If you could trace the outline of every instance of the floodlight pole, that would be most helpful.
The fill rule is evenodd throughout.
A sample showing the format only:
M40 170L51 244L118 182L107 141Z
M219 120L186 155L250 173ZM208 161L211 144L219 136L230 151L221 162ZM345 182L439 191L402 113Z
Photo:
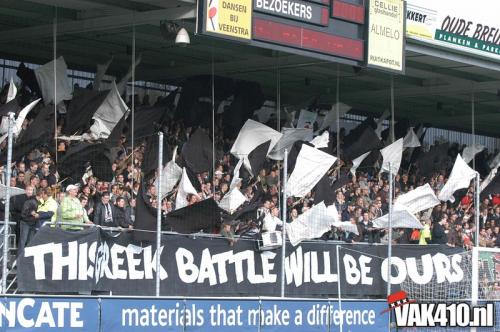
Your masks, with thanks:
M285 148L284 153L283 178L282 182L283 186L282 187L283 192L282 213L283 226L282 229L282 240L281 261L281 297L285 297L285 274L286 240L286 235L287 213L287 184L286 186L287 178L288 151L289 150Z
M7 149L6 182L5 213L4 221L3 242L3 247L2 278L2 293L5 294L7 293L7 281L8 259L9 246L8 243L9 236L10 206L11 188L10 184L11 178L11 165L12 155L13 135L14 117L14 113L10 112L8 116L9 117L8 126L8 144Z
M160 295L160 285L161 267L160 263L161 249L161 223L162 201L162 194L163 166L163 132L159 131L159 142L158 165L158 170L157 193L157 223L156 246L156 296L159 297Z

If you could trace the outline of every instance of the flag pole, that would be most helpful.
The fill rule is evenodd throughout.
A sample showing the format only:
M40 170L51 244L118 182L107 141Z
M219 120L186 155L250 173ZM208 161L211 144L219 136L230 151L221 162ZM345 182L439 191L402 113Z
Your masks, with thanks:
M472 145L474 148L475 150L475 97L474 90L471 95L471 117L472 117L471 122L472 132L471 130L472 136ZM472 167L475 171L476 170L475 155L472 160L473 164Z
M135 29L135 25L133 22L132 29L132 75L131 90L132 94L131 99L131 147L132 177L132 188L134 187L135 169L135 158L134 154L135 144L135 64L136 58ZM134 199L134 192L132 189L131 194L131 198ZM126 92L125 95L126 97Z
M283 224L282 231L282 240L281 263L281 298L285 297L285 274L286 240L286 235L287 213L287 193L286 191L287 187L286 183L287 177L288 151L288 149L285 149L284 152L283 178L282 183L283 192L282 213Z
M161 267L160 263L161 247L161 217L162 199L162 195L161 188L162 190L163 170L163 133L161 130L159 133L159 142L158 165L158 170L157 193L157 223L156 246L156 288L156 297L160 297L160 277Z
M391 101L391 118L390 131L391 143L394 143L395 139L395 134L394 129L395 131L394 125L395 127L395 116L394 93L394 77L395 76L391 75L390 83Z
M337 136L336 140L337 158L339 162L339 170L341 166L340 145L340 115L339 104L340 102L339 97L340 81L339 66L337 63L337 70L336 91L336 105L335 109L336 113L336 121L337 125L336 126Z
M57 64L56 60L57 52L57 7L55 7L55 16L53 20L53 58L54 64L53 68L54 80L54 101L53 99L54 105L54 129L55 151L55 159L56 171L57 173L58 155L58 143L57 120L57 105L56 101L57 89L57 72L56 68Z

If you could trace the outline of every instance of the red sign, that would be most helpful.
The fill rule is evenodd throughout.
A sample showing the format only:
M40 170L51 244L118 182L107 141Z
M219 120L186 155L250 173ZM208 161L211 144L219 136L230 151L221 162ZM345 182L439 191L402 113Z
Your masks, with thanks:
M361 40L351 39L327 33L314 30L300 26L281 23L259 18L254 18L253 25L253 38L259 40L298 48L325 54L350 58L362 61L364 54L364 42Z

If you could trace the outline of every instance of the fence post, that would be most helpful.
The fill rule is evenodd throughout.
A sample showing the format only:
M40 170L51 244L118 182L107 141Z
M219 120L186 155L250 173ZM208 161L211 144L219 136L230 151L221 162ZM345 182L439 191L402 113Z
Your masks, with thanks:
M160 295L160 283L161 267L160 263L161 249L161 225L162 193L163 163L163 132L159 131L158 168L157 194L157 227L156 242L157 246L156 253L156 296L159 297Z
M478 300L479 296L479 265L479 250L480 218L479 210L480 200L480 177L479 173L476 173L475 182L475 198L474 202L475 210L475 222L476 228L474 246L472 249L472 260L471 293L471 299L473 305L477 305Z
M7 279L8 261L9 245L8 241L9 237L10 205L11 189L10 185L11 177L12 148L13 142L13 133L14 117L14 113L9 113L8 130L7 162L6 167L6 185L5 210L4 225L3 240L4 244L3 247L2 278L2 293L5 294L7 293Z
M338 243L336 246L336 254L337 274L338 280L337 284L337 288L338 296L337 295L338 301L338 311L340 314L340 323L339 332L343 332L343 321L344 319L342 310L341 289L341 281L340 260L340 251L341 247Z
M288 155L288 151L286 148L284 151L283 178L282 182L283 186L282 188L283 192L282 213L283 224L282 231L282 241L281 264L281 297L285 297L285 270L286 236L287 212L287 191L286 193L287 187L286 185L287 181L287 173Z

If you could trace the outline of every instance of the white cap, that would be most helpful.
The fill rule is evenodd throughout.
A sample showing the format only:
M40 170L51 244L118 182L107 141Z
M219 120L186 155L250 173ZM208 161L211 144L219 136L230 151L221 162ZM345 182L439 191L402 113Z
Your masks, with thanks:
M75 189L78 190L79 188L78 186L71 184L66 187L66 192L70 192L68 191L73 190Z

